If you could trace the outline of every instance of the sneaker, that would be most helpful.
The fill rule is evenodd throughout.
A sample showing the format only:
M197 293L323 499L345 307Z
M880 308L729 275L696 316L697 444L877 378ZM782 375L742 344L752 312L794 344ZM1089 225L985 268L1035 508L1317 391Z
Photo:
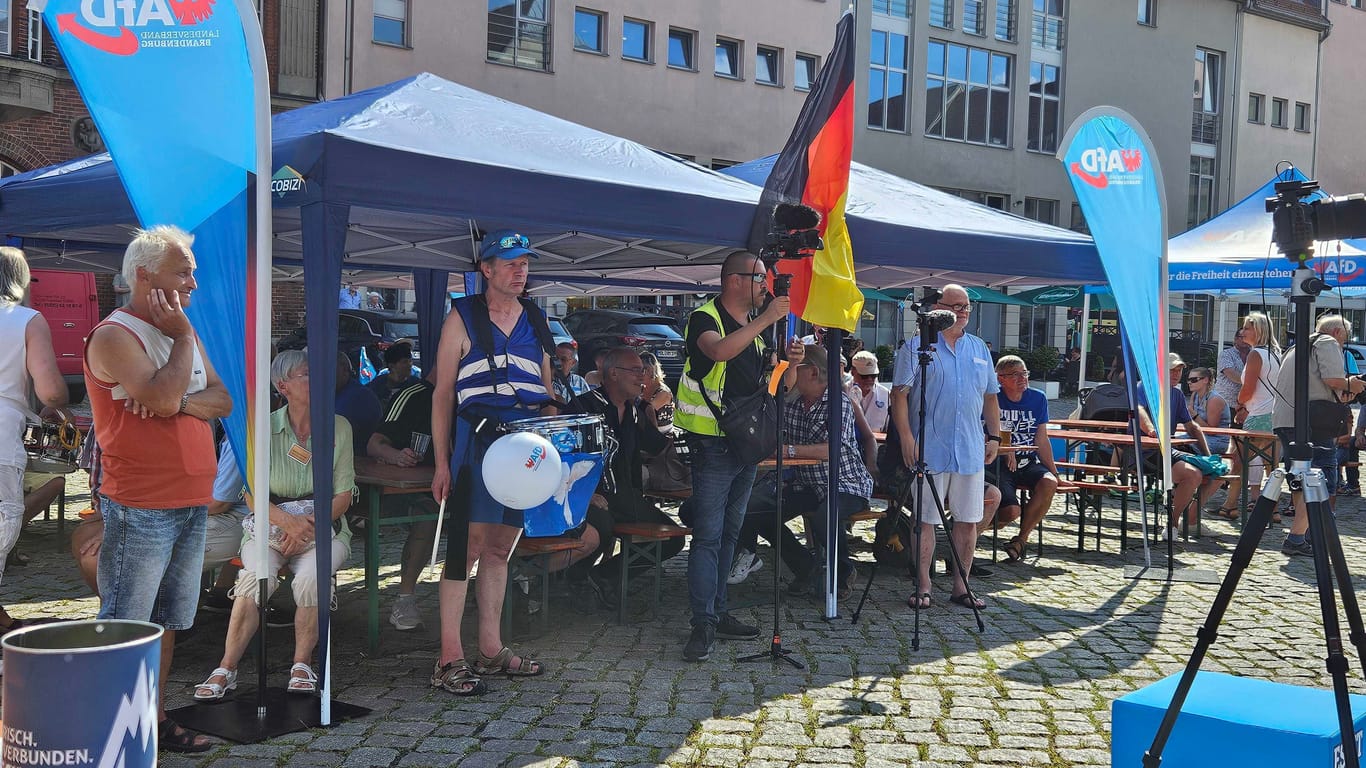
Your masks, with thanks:
M389 618L389 622L397 631L410 631L422 626L423 622L418 608L415 594L400 594L394 601Z
M762 569L763 561L755 553L745 550L741 550L736 553L734 562L727 581L728 585L736 585L742 583L752 574Z
M1180 534L1179 529L1173 526L1168 528L1164 531L1161 539L1163 542L1168 541L1175 541L1179 540Z
M208 613L223 614L229 614L233 606L233 601L224 590L216 589L209 589L204 592L200 602L199 609Z
M759 628L756 626L744 624L728 612L721 615L720 620L714 631L715 636L722 639L753 639L759 637Z
M610 611L618 608L619 604L615 587L609 579L595 569L589 569L585 581L603 607Z
M716 638L716 630L711 624L701 624L693 627L689 638L683 650L683 657L685 661L695 662L706 661L709 657Z
M1287 538L1281 549L1282 553L1288 556L1300 556L1313 557L1313 546L1307 538L1299 543L1293 543Z
M1361 496L1361 490L1359 486L1345 485L1339 489L1339 494L1349 496Z
M1348 495L1349 488L1345 483L1341 483L1336 486L1334 493L1337 495Z
M265 626L273 628L279 628L292 627L294 624L294 612L291 610L286 610L272 606L267 606Z

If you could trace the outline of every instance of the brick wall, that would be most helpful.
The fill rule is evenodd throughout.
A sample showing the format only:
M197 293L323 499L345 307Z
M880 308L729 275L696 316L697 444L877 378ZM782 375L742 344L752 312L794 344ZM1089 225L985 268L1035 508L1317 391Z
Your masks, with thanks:
M272 285L272 339L278 338L303 325L305 312L304 283L295 281L275 281Z

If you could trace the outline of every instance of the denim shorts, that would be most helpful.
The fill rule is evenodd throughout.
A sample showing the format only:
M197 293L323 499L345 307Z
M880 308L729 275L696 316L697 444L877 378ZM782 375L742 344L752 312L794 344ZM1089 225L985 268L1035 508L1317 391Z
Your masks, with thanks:
M207 506L196 506L155 510L125 506L101 496L100 501L104 527L103 541L99 555L98 583L102 604L98 618L149 621L171 631L191 628L197 607L205 550Z

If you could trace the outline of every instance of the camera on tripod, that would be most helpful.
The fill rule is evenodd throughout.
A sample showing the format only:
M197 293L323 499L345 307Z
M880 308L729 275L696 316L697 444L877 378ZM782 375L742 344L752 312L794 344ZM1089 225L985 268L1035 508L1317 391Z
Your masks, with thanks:
M1266 211L1273 216L1273 241L1283 255L1298 264L1312 258L1314 241L1340 240L1366 236L1366 195L1356 194L1338 198L1327 198L1305 203L1305 199L1320 191L1320 186L1315 180L1290 180L1275 183L1276 196L1265 200Z
M784 259L797 259L810 257L812 251L824 249L823 242L819 234L820 215L814 208L801 204L781 203L776 205L773 214L773 229L767 233L762 252L763 256Z
M908 306L916 316L922 340L927 339L932 342L939 332L953 326L958 318L953 311L939 309L931 309L942 300L942 292L932 287L924 287L922 297L919 302L912 301Z

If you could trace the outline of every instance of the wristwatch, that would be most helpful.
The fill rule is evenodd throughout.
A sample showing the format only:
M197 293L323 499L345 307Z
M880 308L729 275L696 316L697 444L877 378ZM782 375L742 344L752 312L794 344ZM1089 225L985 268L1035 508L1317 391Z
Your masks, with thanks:
M993 435L986 435L986 439L989 441L993 441L998 443L998 444L1002 442L1001 436L992 434Z
M788 458L796 458L796 448L795 444L789 444L787 447L787 454Z
M178 413L184 413L186 409L188 402L189 394L187 393L182 395L179 408Z

